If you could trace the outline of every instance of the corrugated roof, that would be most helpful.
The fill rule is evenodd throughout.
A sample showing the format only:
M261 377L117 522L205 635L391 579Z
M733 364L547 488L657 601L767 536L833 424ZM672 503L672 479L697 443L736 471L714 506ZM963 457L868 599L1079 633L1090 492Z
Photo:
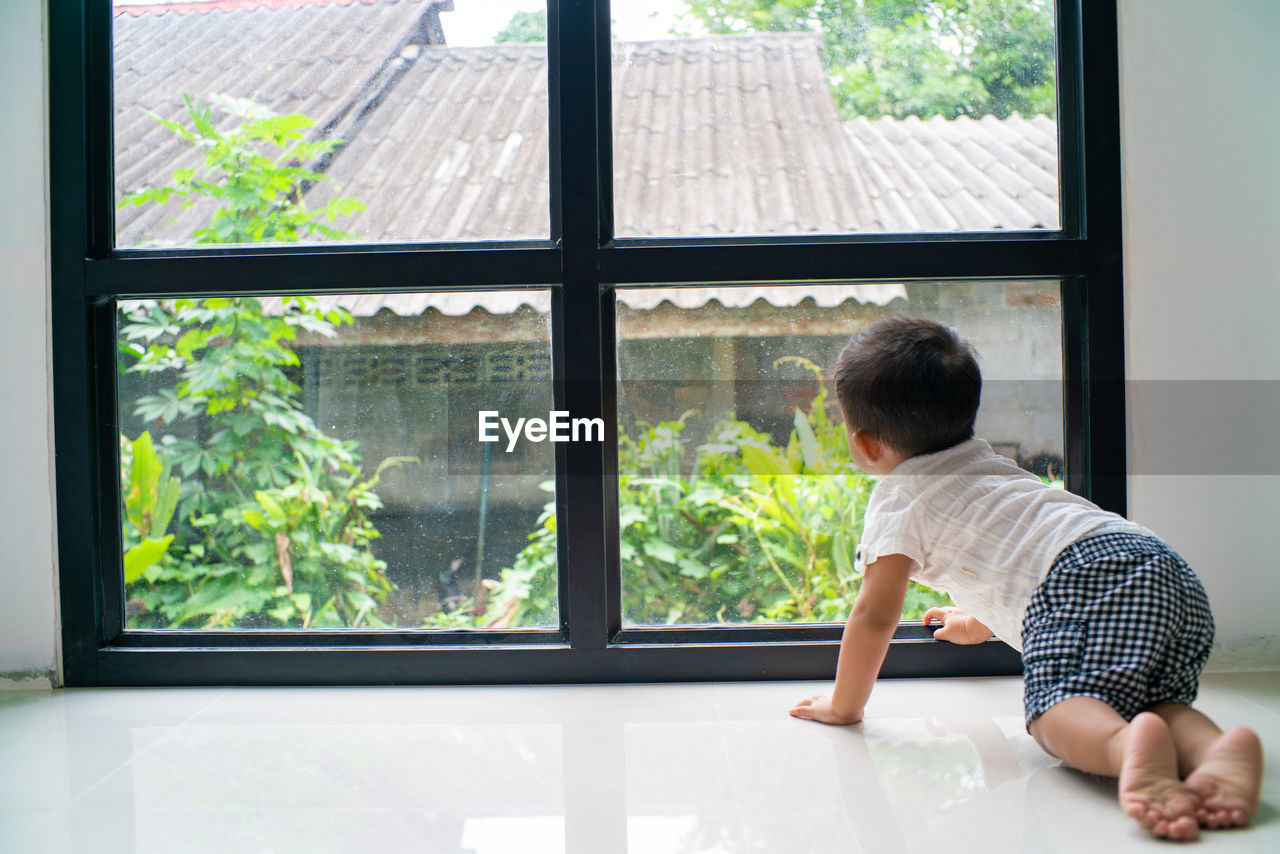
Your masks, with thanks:
M463 316L476 309L481 309L492 314L510 314L525 305L539 312L550 313L550 293L545 290L501 291L320 295L314 298L323 309L344 308L357 317L371 317L384 309L400 316L417 316L433 308L446 316ZM283 313L281 298L266 298L261 301L267 314Z
M820 36L814 34L758 34L615 44L613 69L615 212L619 236L841 233L869 229L867 197L828 88L820 57Z
M965 116L950 121L937 116L924 121L914 117L901 120L886 117L873 121L860 117L846 124L846 131L861 165L860 172L868 188L877 220L887 225L887 230L924 231L1059 228L1057 135L1055 122L1044 115L1025 120L1016 114L1003 120L988 116L976 121Z
M894 120L840 122L822 71L816 34L766 34L614 44L615 216L619 236L687 236L1057 228L1056 134L1052 119ZM315 187L312 198L319 205L338 191L377 201L350 221L350 230L374 241L540 238L549 232L545 48L541 45L503 45L486 48L428 47L330 170L336 184Z
M231 10L197 14L196 3L155 7L117 7L114 23L116 188L119 196L165 182L175 169L198 166L202 157L149 116L148 111L171 120L187 120L183 92L204 100L214 93L253 99L278 114L304 113L317 121L313 137L330 127L335 138L350 138L358 129L361 109L402 69L407 57L431 40L438 8L449 8L452 0L381 0L377 2L280 4L235 3ZM208 223L212 206L205 203L183 213L173 204L120 208L116 213L118 246L187 243L192 230ZM363 198L375 198L376 187L358 188Z
M362 199L370 206L342 226L370 241L544 238L549 234L546 45L449 48L432 43L442 0L221 0L205 15L207 4L176 3L161 7L117 7L115 25L117 187L122 194L161 182L178 167L196 165L197 156L145 113L182 120L181 92L251 97L277 113L303 112L318 120L316 130L348 140L326 169L335 181L316 184L307 198L317 207L336 191ZM614 195L618 235L780 234L1057 228L1057 129L1050 118L840 121L829 93L815 34L764 33L613 45ZM337 297L357 315L369 316L384 308L405 316L425 311L510 313L538 292L475 293ZM180 212L172 205L118 210L119 245L180 243L209 217L209 209ZM739 308L762 298L779 307L801 299L792 289L764 287L656 291L620 290L620 298L632 308L648 308L664 298L682 309L712 301ZM852 287L844 297L884 304L905 294L899 285Z
M633 310L650 310L665 302L682 309L696 309L714 301L727 308L744 308L762 300L776 307L794 307L809 299L819 308L836 307L849 300L885 306L894 299L907 297L903 286L895 284L860 284L856 285L817 285L806 287L780 287L756 286L689 288L619 288L616 292L618 301ZM400 316L417 316L432 308L447 316L462 316L478 308L493 314L509 314L526 305L539 312L550 313L550 294L545 290L497 291L326 295L315 297L323 308L342 307L358 317L371 317L384 310ZM283 308L279 298L263 299L267 313L281 313Z
M291 8L296 9L304 6L351 5L355 3L366 5L378 3L394 3L402 0L190 0L186 2L176 0L176 2L117 4L113 6L113 15L117 17L126 14L136 17L142 15L159 15L171 12L179 14L197 13L224 12L262 8L270 9ZM415 0L404 0L404 2L415 2Z
M548 239L550 231L549 209L546 45L538 44L472 48L426 47L328 170L334 181L317 185L307 199L319 207L337 192L362 198L369 207L342 226L370 241L510 239Z
M180 92L255 98L277 112L304 112L349 142L327 169L335 180L317 185L308 197L318 206L336 191L363 199L371 208L348 222L347 229L371 241L539 238L548 235L546 46L504 45L488 48L427 47L427 11L442 4L423 0L330 2L224 0L235 9L206 14L118 14L116 19L117 185L122 193L156 183L196 158L145 113L149 109L169 118L183 118ZM757 34L614 44L615 208L619 235L792 234L1057 227L1056 129L1050 118L840 121L827 86L816 34ZM208 212L182 214L153 206L118 211L120 245L181 242Z

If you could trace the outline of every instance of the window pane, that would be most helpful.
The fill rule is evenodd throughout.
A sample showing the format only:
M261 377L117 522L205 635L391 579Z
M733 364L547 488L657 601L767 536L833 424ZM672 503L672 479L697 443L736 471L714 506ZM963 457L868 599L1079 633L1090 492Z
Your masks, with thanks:
M134 628L246 628L511 627L558 625L552 449L546 444L523 442L513 448L477 441L477 413L492 409L513 417L545 416L552 408L548 292L526 291L123 301L119 305L122 518L127 625Z
M829 2L749 4L686 0L676 4L636 0L615 11L613 78L615 207L618 236L814 234L1060 229L1052 0L1003 0L969 5L932 0L893 3Z
M504 3L500 20L489 5L445 0L275 3L262 0L224 0L208 3L114 4L115 154L118 246L148 246L295 241L450 241L549 237L545 6L538 0Z
M834 359L850 337L874 318L896 312L932 317L955 327L977 349L985 383L976 431L997 450L1052 481L1062 477L1063 445L1060 288L1056 281L678 288L620 287L617 293L620 547L624 622L633 625L820 622L845 620L861 579L852 569L866 503L876 480L854 467L829 379ZM929 606L946 602L941 594L913 585L905 605L903 619L918 619Z

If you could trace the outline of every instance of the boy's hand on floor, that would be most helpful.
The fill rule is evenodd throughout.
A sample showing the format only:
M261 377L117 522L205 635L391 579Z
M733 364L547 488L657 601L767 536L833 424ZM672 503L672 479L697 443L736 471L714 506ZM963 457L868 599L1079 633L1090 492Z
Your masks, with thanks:
M995 635L990 629L975 618L954 607L932 607L923 616L923 621L926 628L935 620L943 624L933 635L935 639L962 645L983 643Z
M859 722L862 717L861 709L854 717L838 715L831 706L831 697L824 695L813 695L799 701L790 711L791 716L807 719L834 725L845 725Z

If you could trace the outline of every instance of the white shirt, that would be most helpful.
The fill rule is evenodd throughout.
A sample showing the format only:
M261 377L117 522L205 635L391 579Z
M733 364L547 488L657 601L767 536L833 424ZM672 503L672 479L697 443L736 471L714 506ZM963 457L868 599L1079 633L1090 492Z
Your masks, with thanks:
M992 629L999 638L1020 651L1022 620L1035 587L1044 579L1059 551L1099 525L1124 519L1074 494L1049 486L1005 457L995 454L986 441L973 438L940 452L913 457L899 464L875 486L868 504L855 568L860 571L883 555L903 554L918 564L913 579L929 587L949 593L956 605Z

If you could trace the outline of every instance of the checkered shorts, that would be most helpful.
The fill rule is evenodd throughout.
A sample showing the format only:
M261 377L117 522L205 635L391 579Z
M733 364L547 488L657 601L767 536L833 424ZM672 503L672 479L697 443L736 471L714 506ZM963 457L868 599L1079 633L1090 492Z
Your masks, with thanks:
M1154 537L1130 533L1104 533L1080 539L1060 552L1045 580L1036 588L1023 621L1023 658L1026 720L1028 724L1055 704L1071 696L1092 696L1109 704L1127 720L1154 705L1165 702L1190 704L1196 696L1199 676L1210 650L1215 628L1203 586L1188 565L1162 541Z

